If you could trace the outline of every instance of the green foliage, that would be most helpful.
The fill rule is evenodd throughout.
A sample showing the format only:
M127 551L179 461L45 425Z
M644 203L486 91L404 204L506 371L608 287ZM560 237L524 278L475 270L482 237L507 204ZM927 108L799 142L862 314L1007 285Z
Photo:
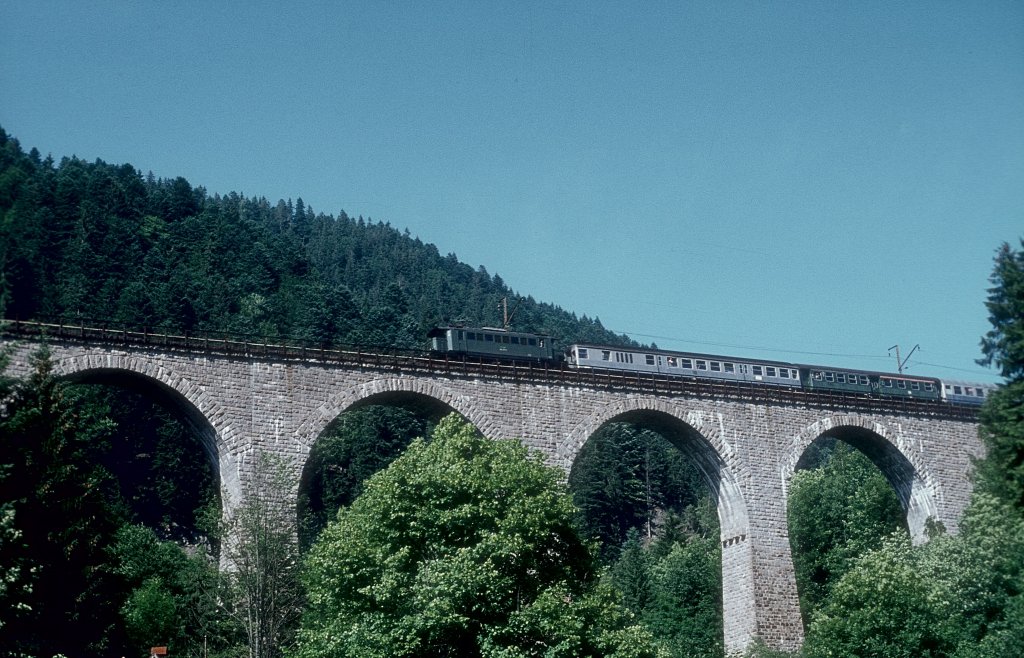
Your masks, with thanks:
M670 519L677 524L671 531L682 530L678 525L680 519L689 521L689 531L698 532L692 508L706 491L706 487L697 469L676 447L657 433L627 424L613 423L602 428L589 439L576 459L569 477L569 485L579 512L579 523L586 533L601 542L603 558L607 561L614 559L631 529L638 529L649 542ZM717 528L706 527L717 534Z
M119 529L109 550L108 570L121 580L121 590L127 593L120 611L131 649L139 655L154 645L168 646L173 655L200 656L205 651L214 654L236 647L242 643L242 629L224 614L225 605L233 600L213 560L199 552L190 555L179 544L159 539L153 530L144 526L132 524Z
M309 547L330 520L334 518L340 508L350 505L362 491L364 483L371 476L391 463L414 439L428 434L429 424L414 413L406 409L382 406L372 406L347 412L337 419L317 441L306 464L299 499L300 544L304 549Z
M560 483L559 473L543 465L517 442L484 440L472 427L452 415L437 426L431 442L414 441L403 455L367 482L364 493L331 523L308 555L304 572L309 601L300 632L297 656L542 656L653 655L644 632L594 587L597 579L595 560L572 524L575 509Z
M978 465L978 485L985 490L1001 497L1011 503L1018 511L1024 511L1024 251L1015 251L1007 244L1003 244L997 253L991 280L993 284L986 305L989 310L992 328L983 339L981 344L984 357L979 362L986 365L995 364L1008 381L988 398L982 412L982 427L981 436L986 445L986 456Z
M928 582L921 578L914 567L914 558L908 537L902 534L894 535L878 549L865 554L833 587L827 604L814 617L805 650L809 658L820 656L876 656L880 658L928 658L947 655L952 647L944 632L946 627L932 603Z
M15 384L0 412L0 501L4 501L5 541L0 546L0 564L5 565L7 581L0 604L0 618L4 619L4 632L0 634L0 654L98 653L119 640L111 625L116 616L116 603L110 599L112 581L103 574L104 546L124 517L116 504L116 484L106 470L98 465L96 457L108 440L113 424L91 407L75 407L73 391L53 378L46 353L35 358L35 371L29 379Z
M859 451L840 441L823 440L817 448L817 467L799 471L793 476L788 502L790 540L802 613L806 623L813 619L817 610L823 605L836 581L851 568L860 555L881 545L882 539L896 530L906 527L903 511L892 487L874 464Z
M806 656L951 656L955 658L1005 658L1024 654L1024 498L1024 471L1020 468L1024 453L1022 381L1024 370L1024 270L1021 254L1004 245L997 255L988 304L993 328L982 341L985 363L996 363L1009 381L987 400L981 414L981 435L989 449L978 465L975 492L962 520L960 536L934 535L926 545L911 547L905 536L895 536L857 560L833 587L832 592L810 626L805 650Z
M621 596L623 604L643 621L667 656L723 656L722 588L718 520L709 491L694 465L676 448L659 434L630 425L610 424L593 435L581 452L568 480L575 500L580 507L580 525L604 542L601 555L611 564L607 581Z
M642 618L671 656L682 658L716 658L724 655L723 637L721 563L721 548L716 538L693 537L689 541L673 543L669 552L652 566L653 601L643 612Z
M225 576L232 603L225 608L245 631L250 658L275 658L282 655L290 644L304 603L302 588L299 581L299 552L296 540L297 524L294 510L286 501L296 487L285 462L270 455L257 453L250 490L239 505L230 511L224 530L223 554L228 567Z
M989 296L986 302L992 327L982 339L981 346L984 357L979 361L982 365L996 365L1009 382L1024 380L1024 251L1015 251L1005 242L997 252L994 269L990 279L993 285L989 290ZM1020 243L1024 248L1024 239Z
M162 484L168 503L182 499L166 483L184 487L195 483L184 470L161 461L165 449L128 432L111 418L109 400L88 387L72 386L52 378L46 353L37 356L34 375L22 382L3 381L8 397L0 416L0 555L4 584L0 588L0 617L5 625L0 637L0 654L93 654L124 651L134 643L137 651L153 645L151 635L144 641L142 631L172 633L165 641L183 648L179 627L202 628L195 611L214 600L214 592L199 586L202 569L188 561L179 545L158 542L152 531L130 525L131 519L146 517L138 500L150 497L123 475L136 471L138 452L167 467ZM160 530L164 536L194 536L193 532L174 532L164 523ZM161 478L152 477L154 487L161 486ZM135 412L146 411L144 406L131 408Z

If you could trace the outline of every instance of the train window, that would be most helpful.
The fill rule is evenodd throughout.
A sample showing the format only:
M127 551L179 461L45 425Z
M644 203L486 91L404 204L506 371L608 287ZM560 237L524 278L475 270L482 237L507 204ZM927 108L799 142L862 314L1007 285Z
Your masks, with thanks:
M880 378L880 382L883 387L890 388L892 387L892 380L888 378Z
M611 355L610 351L606 350L602 350L602 360L605 361L610 361L611 359Z
M706 362L702 360L697 360L696 363L696 369L699 370L706 370L708 369L707 362Z
M824 373L820 371L814 371L812 374L812 379L816 381L822 381L823 379Z
M728 363L728 362L723 364L724 370L724 372L729 373L734 373L735 371L735 365L732 363Z
M789 378L789 372L787 368L779 368L778 371L778 377L783 378Z
M467 332L467 339L470 340L475 341L476 339L476 333L474 332Z
M645 354L645 361L647 365L655 365L655 359L654 355L647 354L646 356Z
M578 348L577 351L578 358L583 359L589 359L589 354L587 348Z
M740 364L739 367L739 372L742 374L747 374L748 370L748 368L747 364Z
M933 384L930 382L926 382L924 385L924 390L930 392L934 390Z
M835 381L838 383L846 383L846 377L845 373L836 373L835 376Z
M545 346L545 342L544 339L539 339L538 344L540 345L538 346L542 348Z
M710 362L710 367L711 371L720 372L721 370L721 364L722 363L714 361Z
M896 383L898 388L902 389L906 389L906 381L904 380L897 380Z
M864 375L860 375L859 378L859 383L862 385L869 385L869 380L868 376Z
M534 338L529 338L528 341L529 346L537 346L537 340Z
M920 390L920 382L915 381L911 381L913 382L910 382L910 388L913 390Z
M677 367L678 362L676 357L674 357L668 356L670 357L666 357L668 366L671 367Z
M985 393L983 389L979 388L975 389L975 396L977 397L981 397L981 398L985 397Z
M758 365L753 365L752 368L752 374L756 376L760 376L764 373L763 372L762 366Z
M775 367L770 366L766 366L768 367L765 367L765 374L768 376L773 377L777 376L777 372Z
M462 330L458 330L457 333L457 340L461 341L464 340L464 331Z
M685 369L693 369L693 364L691 359L681 359L681 367Z
M511 344L518 345L519 345L519 337L515 336L511 336Z
M961 386L956 385L952 388L954 388L954 393L958 395L962 395L963 391Z
M494 342L494 336L490 334L484 334L484 341L487 342Z
M830 382L834 382L836 379L836 373L827 371L826 369L825 374L825 381Z

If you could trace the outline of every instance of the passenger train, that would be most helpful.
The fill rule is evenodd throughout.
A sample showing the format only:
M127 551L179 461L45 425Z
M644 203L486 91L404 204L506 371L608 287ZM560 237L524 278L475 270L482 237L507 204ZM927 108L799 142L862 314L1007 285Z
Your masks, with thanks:
M556 352L551 336L493 328L451 327L437 327L429 333L432 351L436 353L530 361L541 363L564 363L572 369L614 370L684 377L747 382L773 386L856 393L876 394L885 397L943 400L961 404L980 405L995 387L991 385L927 377L695 353L576 343L565 348L564 352Z

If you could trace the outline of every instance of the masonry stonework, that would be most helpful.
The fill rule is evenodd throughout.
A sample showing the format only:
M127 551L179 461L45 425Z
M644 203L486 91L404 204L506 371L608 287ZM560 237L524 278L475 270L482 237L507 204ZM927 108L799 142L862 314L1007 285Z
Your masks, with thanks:
M971 462L983 452L975 421L839 409L661 394L600 387L404 371L333 363L219 355L138 347L57 341L49 343L55 374L73 381L100 381L155 390L180 409L183 420L199 430L215 472L219 473L227 507L238 503L248 489L255 455L263 450L286 458L298 482L310 450L327 427L345 411L366 404L404 404L436 417L455 410L493 439L514 438L542 453L547 461L568 473L584 443L603 425L616 421L636 422L662 434L695 461L716 499L721 526L725 644L729 652L740 652L757 637L776 649L791 650L802 644L803 634L787 528L787 488L805 450L816 440L829 435L851 443L872 459L891 482L904 506L914 541L925 541L925 520L933 517L954 534L969 497ZM13 348L10 374L26 376L34 343L6 343Z

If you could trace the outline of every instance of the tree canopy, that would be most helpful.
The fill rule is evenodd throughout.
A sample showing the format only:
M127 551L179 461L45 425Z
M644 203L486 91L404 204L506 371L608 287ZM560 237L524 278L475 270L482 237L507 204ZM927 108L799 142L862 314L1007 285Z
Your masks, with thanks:
M364 493L326 528L307 558L305 575L308 603L299 636L298 656L654 656L649 634L600 585L592 548L581 538L573 523L575 510L557 471L545 466L517 442L487 440L463 421L452 415L441 422L429 442L418 438L399 459L367 481Z

